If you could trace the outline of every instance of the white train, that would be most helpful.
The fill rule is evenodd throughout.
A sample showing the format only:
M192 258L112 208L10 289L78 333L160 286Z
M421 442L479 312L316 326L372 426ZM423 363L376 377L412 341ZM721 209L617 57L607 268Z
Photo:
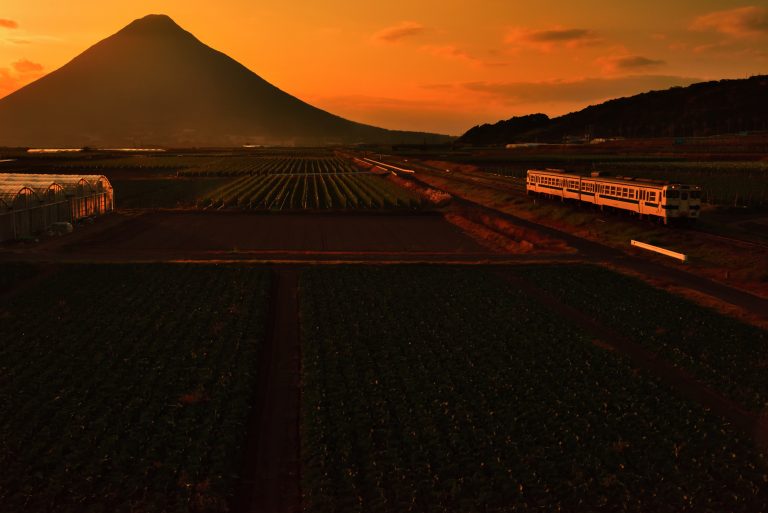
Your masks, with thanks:
M527 170L526 190L528 194L537 194L599 205L601 209L608 207L632 212L642 216L651 216L661 219L666 224L675 219L689 219L694 220L699 217L701 205L701 186L665 182L638 178L601 176L592 172L592 176L586 177L556 169Z

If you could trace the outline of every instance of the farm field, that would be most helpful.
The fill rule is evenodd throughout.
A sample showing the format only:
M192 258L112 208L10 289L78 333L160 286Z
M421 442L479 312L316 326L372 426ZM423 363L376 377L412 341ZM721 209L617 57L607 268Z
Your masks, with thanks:
M104 172L113 177L119 212L78 225L73 234L5 245L0 253L0 337L14 341L0 350L0 464L13 470L0 478L0 504L20 505L20 511L156 511L225 512L303 503L303 511L493 511L559 509L566 511L758 511L768 508L765 428L756 419L766 411L768 392L762 375L768 352L767 334L631 279L578 261L617 261L626 255L568 239L499 213L507 207L555 210L594 231L599 213L575 212L558 205L533 205L515 187L515 177L434 167L398 178L378 176L329 151L301 149L146 157L145 168L131 168L118 163L142 157L115 157ZM454 194L447 206L424 205L425 184ZM631 233L664 233L679 240L681 231L632 224ZM611 331L646 351L657 365L645 363ZM618 226L618 216L607 216L601 227ZM691 253L692 266L703 262L703 251Z
M545 510L582 511L761 511L768 507L766 455L729 428L725 422L639 371L618 355L593 345L589 335L559 321L548 309L486 270L425 267L347 268L305 270L301 282L301 301L303 378L302 411L302 489L305 511L524 511Z
M330 150L305 150L287 151L262 150L249 154L232 153L228 154L106 156L97 154L87 158L74 158L70 156L28 158L11 163L8 169L25 172L82 172L102 174L108 177L114 186L118 208L233 208L257 210L276 210L417 209L425 207L427 202L418 194L398 186L383 177L354 165L350 159L337 156Z
M351 173L359 173L360 169L353 165L348 159L336 156L330 151L316 150L298 150L291 152L261 152L247 156L232 155L227 158L208 162L204 162L200 165L180 172L183 176L230 176L253 175L305 175Z
M636 279L620 275L595 266L567 266L533 267L518 273L570 306L584 311L621 334L646 347L663 358L689 371L701 380L745 407L758 413L768 410L768 382L765 378L765 367L768 360L768 333L696 306L678 297L651 287Z
M255 268L156 264L152 265L62 265L33 286L0 298L0 363L2 374L0 381L0 510L18 512L117 512L224 511L232 498L242 464L241 452L247 433L246 422L255 396L259 351L265 336L270 273ZM4 263L2 273L28 274L28 270Z
M393 209L397 208L412 209L418 208L426 203L419 195L396 185L382 177L363 171L346 170L339 172L326 171L306 173L266 174L248 175L230 182L198 200L197 206L207 208L234 208L279 210L334 209Z
M191 208L196 206L199 198L204 196L230 182L231 178L183 178L174 176L162 178L137 178L131 179L119 178L111 181L115 191L115 202L119 209L127 209L164 208L166 209L184 207Z

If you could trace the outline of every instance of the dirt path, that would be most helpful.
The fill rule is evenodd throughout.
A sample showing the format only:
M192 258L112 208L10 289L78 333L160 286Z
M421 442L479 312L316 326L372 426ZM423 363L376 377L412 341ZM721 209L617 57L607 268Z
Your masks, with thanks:
M634 366L641 370L649 372L690 400L694 401L724 418L748 437L753 437L759 445L764 445L768 434L768 420L744 409L738 404L707 386L685 370L675 366L648 350L598 322L583 312L569 306L545 292L533 283L507 270L501 269L497 272L503 278L555 312L558 318L563 318L595 337L592 343L604 349L617 352L629 358Z
M300 463L299 454L300 446L298 428L300 392L300 350L298 326L298 282L299 270L295 268L282 268L274 271L270 328L259 366L259 393L251 421L251 434L246 450L246 460L244 476L232 509L236 513L292 513L300 511Z

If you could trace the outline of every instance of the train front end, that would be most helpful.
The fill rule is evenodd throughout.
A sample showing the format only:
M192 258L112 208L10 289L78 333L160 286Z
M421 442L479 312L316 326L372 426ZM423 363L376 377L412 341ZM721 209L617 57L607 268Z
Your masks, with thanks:
M662 200L662 206L664 213L665 222L669 222L675 220L694 220L699 218L701 206L701 187L697 185L675 184L671 184L663 187Z

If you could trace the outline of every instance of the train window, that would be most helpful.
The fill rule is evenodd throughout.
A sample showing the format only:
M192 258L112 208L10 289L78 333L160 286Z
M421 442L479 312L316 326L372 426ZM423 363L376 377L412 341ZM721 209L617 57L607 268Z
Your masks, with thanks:
M686 192L682 192L681 195L681 199L683 200L687 200L688 198L688 193Z
M680 194L679 191L673 190L668 190L667 193L666 197L671 199L675 199L679 198Z
M699 191L691 191L690 194L691 199L700 199L701 197L701 192Z

